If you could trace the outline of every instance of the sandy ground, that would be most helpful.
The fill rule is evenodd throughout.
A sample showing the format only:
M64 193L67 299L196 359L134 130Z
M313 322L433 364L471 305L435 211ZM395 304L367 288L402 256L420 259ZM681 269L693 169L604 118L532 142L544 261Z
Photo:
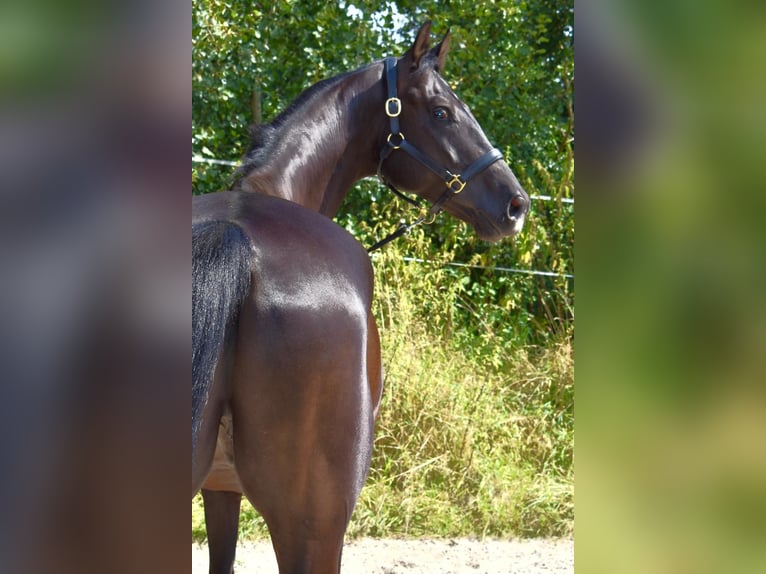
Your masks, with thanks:
M426 540L364 539L347 543L344 547L342 570L346 574L570 574L574 572L574 545L572 539L556 540L488 540L480 541L463 539L449 540ZM236 574L277 574L276 562L270 542L245 543L237 548ZM193 544L192 551L193 574L208 574L207 547Z

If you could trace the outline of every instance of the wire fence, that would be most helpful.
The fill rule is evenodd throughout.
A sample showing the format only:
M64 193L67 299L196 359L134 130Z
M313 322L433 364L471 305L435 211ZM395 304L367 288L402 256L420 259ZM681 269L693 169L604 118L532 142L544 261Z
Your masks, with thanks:
M574 275L554 272L550 271L543 271L493 266L487 266L475 264L471 264L456 262L441 262L406 256L402 258L404 261L429 264L459 267L463 268L482 269L503 272L552 277L562 277L574 279ZM378 253L372 253L370 256L373 260L377 258Z
M233 161L229 160L222 160L218 159L208 158L197 156L192 156L192 162L197 163L203 163L236 167L240 165L240 162Z
M403 257L405 261L420 263L478 269L483 269L502 272L524 274L536 276L555 277L563 277L569 279L574 279L574 274L561 273L550 271L545 271L504 267L494 267L470 264L458 262L437 262L411 257ZM240 165L240 161L224 160L192 155L192 162L235 167ZM531 195L530 199L536 201L544 201L559 202L574 205L574 198L556 198L546 195ZM370 258L375 259L378 255L373 253Z

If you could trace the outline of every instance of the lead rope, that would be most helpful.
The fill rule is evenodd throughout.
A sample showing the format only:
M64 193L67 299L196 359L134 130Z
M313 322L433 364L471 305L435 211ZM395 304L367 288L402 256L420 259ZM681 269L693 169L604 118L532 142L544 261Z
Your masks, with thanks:
M390 234L367 249L367 253L372 253L398 238L409 233L415 227L425 222L428 217L428 214L421 216L411 223L408 224L404 219L401 220L399 226ZM388 146L387 152L382 152L380 158L377 171L377 176L381 183L385 184L394 194L417 208L421 208L421 203L416 199L410 198L399 190L392 184L386 180L382 173L382 166L384 161L395 147Z
M423 215L408 225L404 220L402 220L396 230L367 249L367 253L371 253L379 249L387 244L403 235L407 234L415 227L421 224L426 220L427 216Z

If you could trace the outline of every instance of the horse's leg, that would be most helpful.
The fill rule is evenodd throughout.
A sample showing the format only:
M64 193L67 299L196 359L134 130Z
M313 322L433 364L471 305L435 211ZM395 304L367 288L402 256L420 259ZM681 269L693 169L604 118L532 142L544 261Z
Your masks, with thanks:
M345 532L362 483L367 472L360 472L353 476L339 477L335 471L327 467L326 454L293 459L293 464L278 464L271 467L268 478L261 474L245 486L255 506L262 514L268 525L281 574L336 574L340 572L341 556ZM340 451L349 450L344 444L327 445ZM367 457L363 455L364 467L368 467ZM264 482L272 483L262 488Z
M202 493L209 550L210 564L209 570L210 574L232 574L238 535L241 494L237 492L217 491L202 489Z
M295 435L285 442L275 438L274 443L257 447L265 456L253 457L239 471L246 494L268 525L281 574L336 574L340 571L341 555L346 528L368 469L372 444L372 407L355 410L357 420L347 425L341 413L326 412L318 417L325 424L338 424L338 435L319 438L323 433L317 428L300 428L300 421L290 421L294 429L286 431ZM355 429L365 428L364 437L355 436ZM272 429L276 433L286 432L274 425ZM250 452L249 448L243 447L243 451Z
M245 358L240 366L235 384L233 407L235 456L237 471L245 493L268 524L281 574L338 574L345 530L369 468L373 438L373 403L366 374L365 333L354 332L345 325L327 326L328 319L324 316L322 328L315 331L306 319L284 331L282 337L261 337L250 348L257 350ZM352 332L343 338L342 326Z

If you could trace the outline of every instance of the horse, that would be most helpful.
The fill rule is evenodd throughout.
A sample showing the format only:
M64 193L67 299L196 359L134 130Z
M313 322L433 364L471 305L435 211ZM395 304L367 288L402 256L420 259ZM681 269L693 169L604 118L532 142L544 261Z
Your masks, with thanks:
M366 250L347 232L326 217L283 199L257 194L229 191L193 197L192 241L193 264L192 497L210 477L218 449L236 466L236 476L221 485L245 494L268 524L280 572L339 573L344 532L370 467L374 424L382 393L380 341L371 309L373 282L372 267ZM211 555L210 572L232 572L234 546L228 552ZM210 544L230 545L233 541L216 539L216 529L210 528Z
M400 227L376 247L417 224L435 219L443 210L472 226L479 238L494 242L516 234L522 229L530 204L528 196L498 150L493 148L474 116L441 76L450 45L449 31L435 47L430 47L431 26L427 21L419 30L411 47L399 58L390 57L320 82L309 88L270 123L250 127L250 145L234 175L233 190L284 198L332 218L355 182L374 174L398 195L404 189L432 204L414 223ZM228 420L222 420L213 467L202 485L202 491L212 572L232 573L242 490L226 438L231 434Z

